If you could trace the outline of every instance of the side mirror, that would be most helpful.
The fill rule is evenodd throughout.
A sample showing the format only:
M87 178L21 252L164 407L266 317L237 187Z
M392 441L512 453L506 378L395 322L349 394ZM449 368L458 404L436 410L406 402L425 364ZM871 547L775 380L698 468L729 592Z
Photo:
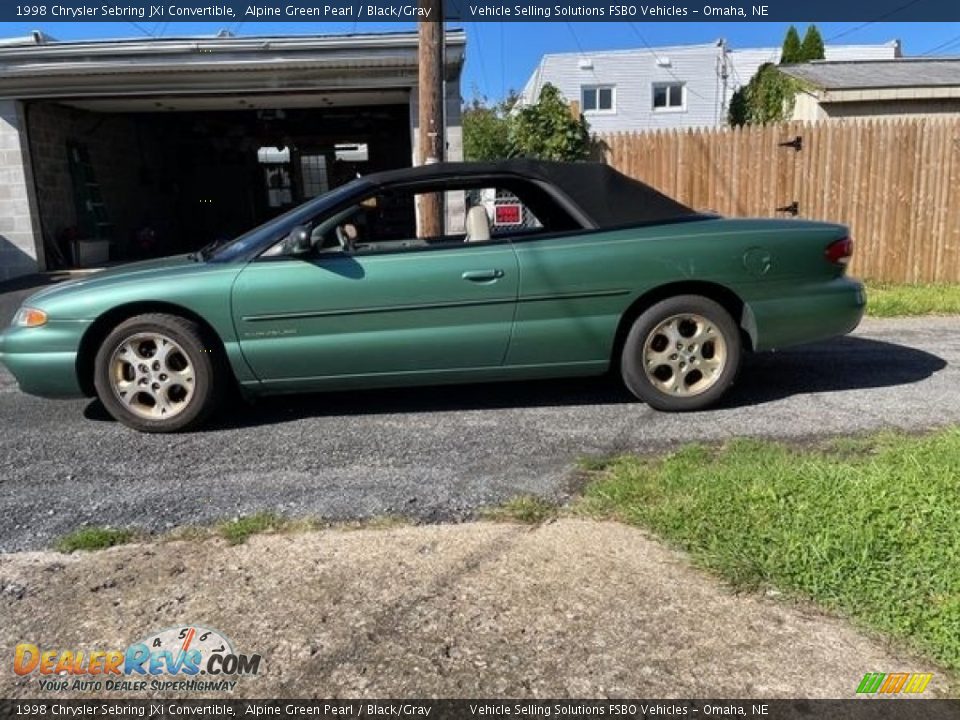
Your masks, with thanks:
M298 225L292 229L284 241L284 248L285 254L297 256L307 254L312 248L310 233L308 226Z

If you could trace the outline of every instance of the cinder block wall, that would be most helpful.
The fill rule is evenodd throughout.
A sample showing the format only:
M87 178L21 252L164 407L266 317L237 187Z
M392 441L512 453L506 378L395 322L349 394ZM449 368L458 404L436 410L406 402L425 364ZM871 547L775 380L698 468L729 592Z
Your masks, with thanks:
M77 225L78 221L67 148L69 141L80 143L87 148L109 220L114 226L108 237L115 242L114 252L121 254L136 228L146 223L155 223L155 216L169 217L173 211L151 188L145 187L141 173L159 166L167 146L156 123L127 114L90 112L52 103L34 103L27 112L37 197L43 231L51 238L58 238L65 229Z
M35 214L29 189L32 185L28 148L24 126L24 115L21 103L14 100L0 100L0 281L35 272L42 263L42 247L38 258L39 233L35 221Z
M76 224L76 211L65 143L65 139L72 122L72 117L68 108L48 103L34 103L27 111L28 134L30 139L32 165L38 204L42 219L41 226L44 231L53 237L64 228Z

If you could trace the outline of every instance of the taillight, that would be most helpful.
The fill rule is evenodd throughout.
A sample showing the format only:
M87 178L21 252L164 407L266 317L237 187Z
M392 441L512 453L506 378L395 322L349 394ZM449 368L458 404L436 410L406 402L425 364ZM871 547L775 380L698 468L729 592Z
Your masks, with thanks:
M825 258L831 263L841 265L845 265L849 263L853 252L853 242L851 238L846 237L832 243L825 248Z

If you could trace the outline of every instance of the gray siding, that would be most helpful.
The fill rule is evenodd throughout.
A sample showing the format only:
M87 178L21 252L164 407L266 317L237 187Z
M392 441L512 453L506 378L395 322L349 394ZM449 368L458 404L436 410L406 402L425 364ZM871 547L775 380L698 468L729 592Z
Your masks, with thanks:
M593 132L606 132L629 129L714 126L718 123L719 93L718 65L722 50L715 44L656 49L656 55L647 50L630 50L598 53L546 55L524 91L524 101L535 101L540 89L548 82L558 87L568 100L579 102L581 85L611 84L616 86L616 107L613 113L585 112ZM654 111L652 105L653 84L660 82L684 82L686 86L686 110ZM586 61L592 62L592 68L580 67ZM668 67L658 66L658 60L669 63Z

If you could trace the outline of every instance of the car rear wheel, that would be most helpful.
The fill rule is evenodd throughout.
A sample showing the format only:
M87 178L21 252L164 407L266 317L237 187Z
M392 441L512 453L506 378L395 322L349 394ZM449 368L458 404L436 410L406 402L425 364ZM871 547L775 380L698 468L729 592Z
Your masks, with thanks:
M95 386L100 400L112 416L129 427L145 432L174 432L198 426L215 410L220 398L224 380L217 350L204 340L204 334L196 323L181 317L165 314L145 314L127 320L116 327L101 344L95 360Z
M652 306L635 321L625 341L621 361L621 373L626 386L637 397L658 410L676 412L698 410L713 404L723 396L735 380L740 365L742 349L739 329L729 313L719 304L703 296L685 295L667 299Z

